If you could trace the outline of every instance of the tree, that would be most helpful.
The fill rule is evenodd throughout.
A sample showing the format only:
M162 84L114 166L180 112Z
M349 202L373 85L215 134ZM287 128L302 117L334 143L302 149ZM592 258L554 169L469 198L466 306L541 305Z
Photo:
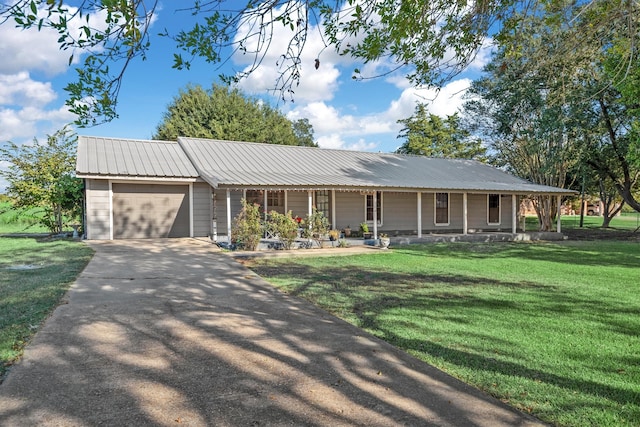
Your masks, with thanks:
M259 100L247 97L238 90L215 84L209 92L198 86L192 86L183 91L172 101L164 115L163 120L157 127L154 139L173 140L180 136L254 142L271 143L286 145L308 145L308 141L296 135L295 126L282 113ZM309 123L307 133L312 135L313 130Z
M76 144L77 136L66 126L52 135L48 135L46 143L41 144L35 138L32 145L19 145L9 141L0 151L3 160L9 162L9 167L5 170L0 170L0 174L9 182L7 193L15 198L16 207L43 207L45 213L40 222L53 233L58 233L62 232L65 221L79 222L82 205L82 180L74 177Z
M427 113L427 107L423 104L418 104L415 109L414 115L406 119L398 120L404 126L397 138L402 138L406 141L395 151L398 153L419 155L432 157L473 159L485 162L487 150L478 138L471 138L470 132L462 128L459 116L455 114L444 119L436 115Z
M499 42L504 34L520 31L522 19L539 12L541 4L554 13L550 17L570 29L586 9L604 5L604 12L591 17L590 33L606 31L612 22L621 22L638 15L639 2L627 0L599 0L574 2L544 0L416 1L380 0L279 0L273 1L194 0L180 4L178 12L190 14L194 27L181 30L175 34L163 33L175 41L179 53L174 54L174 68L189 69L196 56L218 67L226 63L231 55L238 53L249 56L251 64L241 72L223 77L228 81L236 81L257 70L277 37L286 41L277 64L281 70L272 88L284 98L293 96L303 68L302 56L310 31L318 31L325 45L314 52L317 60L307 66L321 67L323 53L328 50L350 57L357 64L386 64L374 75L362 75L359 68L354 69L355 78L369 78L402 70L414 85L440 86L467 67L490 36ZM90 52L78 70L78 80L67 87L69 94L67 104L79 115L78 124L89 125L116 117L116 101L127 66L136 58L144 59L150 48L149 29L158 11L159 0L91 0L79 2L77 8L68 7L62 0L17 0L8 4L0 3L0 22L12 22L23 28L54 28L59 34L59 47L72 52ZM627 34L630 39L637 35L638 25L628 25ZM75 19L81 22L79 32L70 23ZM585 37L577 37L573 44L587 43Z
M565 57L558 57L556 61L547 61L547 68L540 72L530 65L544 46L552 55L558 39L558 27L552 26L537 18L531 18L522 24L530 32L527 38L518 32L512 39L503 39L500 47L484 70L484 77L473 82L469 97L472 99L464 106L468 117L475 119L475 131L489 141L494 152L496 163L518 176L538 184L566 188L567 174L576 158L575 139L567 119L568 111L566 97L562 91L565 86ZM550 230L558 208L553 200L545 196L533 197L541 230ZM515 42L519 43L520 53L517 57L510 54Z
M498 158L518 175L538 183L563 187L568 184L566 174L577 161L590 165L601 181L603 192L611 182L624 201L637 210L638 204L632 196L638 179L638 169L633 160L633 129L638 120L630 103L625 104L620 87L626 86L630 94L634 92L633 83L640 70L637 32L630 36L628 26L638 26L638 14L621 18L608 2L595 2L587 4L574 4L559 10L553 2L520 20L521 28L509 34L503 33L499 41L499 48L485 71L487 76L473 83L472 94L480 98L467 103L467 111L476 118L480 133L491 135ZM575 18L573 24L568 27L563 19L568 9ZM539 213L542 221L551 222L545 206ZM597 24L610 19L606 28Z
M293 123L293 131L295 136L297 140L297 145L301 146L318 147L317 143L314 140L314 133L313 128L308 119L305 118L294 121Z

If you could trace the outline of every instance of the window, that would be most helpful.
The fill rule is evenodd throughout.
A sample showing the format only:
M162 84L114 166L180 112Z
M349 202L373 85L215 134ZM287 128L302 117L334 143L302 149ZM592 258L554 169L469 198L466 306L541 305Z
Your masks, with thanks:
M449 225L449 193L435 193L435 225Z
M488 194L488 224L500 224L500 194Z
M373 195L369 193L366 197L366 221L371 222L374 220L373 216ZM376 209L377 221L380 225L382 222L382 193L377 191L376 196L377 200L376 201Z
M267 194L267 203L270 210L273 207L283 207L284 205L284 193L280 191L268 191Z
M322 190L320 191L316 191L315 196L315 206L317 211L322 213L327 218L329 218L329 190Z
M264 199L262 190L247 190L246 193L246 199L247 203L261 205L259 206L263 206Z

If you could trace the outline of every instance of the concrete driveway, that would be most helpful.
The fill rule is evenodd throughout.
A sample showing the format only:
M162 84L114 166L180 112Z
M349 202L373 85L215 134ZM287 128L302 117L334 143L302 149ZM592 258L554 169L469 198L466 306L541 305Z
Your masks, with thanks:
M67 302L58 308L26 350L23 360L15 366L0 387L0 426L56 425L64 426L127 425L267 426L271 425L454 426L540 426L537 420L518 412L299 299L281 293L210 244L193 239L148 241L89 242L97 253L67 295Z

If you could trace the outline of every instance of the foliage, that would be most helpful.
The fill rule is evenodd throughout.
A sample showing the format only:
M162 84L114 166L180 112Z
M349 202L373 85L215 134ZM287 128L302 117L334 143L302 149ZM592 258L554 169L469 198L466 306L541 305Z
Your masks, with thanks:
M279 239L285 249L287 250L291 249L293 244L298 236L298 222L293 218L292 211L288 211L287 214L282 214L276 211L270 211L265 227Z
M239 90L214 84L208 92L199 86L191 86L181 91L169 106L156 130L154 139L174 140L181 136L239 141L270 143L289 145L310 145L308 139L313 137L313 129L309 123L305 128L304 123L293 123L277 110L260 100L243 95Z
M482 144L480 138L471 138L470 132L462 127L460 117L456 114L449 116L444 119L436 115L428 113L426 105L421 103L415 107L414 116L397 121L405 126L397 137L406 141L397 149L396 153L442 158L450 158L473 159L481 161L487 161L487 149Z
M305 66L321 69L323 59L337 53L351 58L355 64L354 78L364 79L389 74L401 69L414 86L441 86L467 67L490 37L501 42L503 35L521 31L523 14L535 15L540 12L536 5L549 5L555 12L546 19L550 22L557 21L566 27L573 28L578 17L583 16L590 21L589 34L607 31L611 23L639 15L637 2L624 0L579 2L586 9L593 5L607 5L605 14L592 16L572 7L572 2L509 0L483 1L476 2L371 0L354 1L312 0L297 1L283 0L267 2L219 0L207 1L194 0L180 4L174 12L191 16L193 26L181 29L176 34L162 33L176 43L173 68L189 69L196 58L201 58L218 69L237 53L247 56L249 65L239 73L221 77L228 82L236 81L256 71L265 59L276 38L284 42L283 52L277 52L279 72L272 87L284 99L293 99ZM145 59L150 47L148 31L160 9L158 0L97 0L78 2L77 9L69 7L62 1L44 0L17 0L0 6L0 23L31 29L51 28L59 33L59 48L71 52L69 64L75 55L89 53L77 71L77 81L67 86L69 107L79 115L78 123L84 126L115 118L118 93L127 68L137 58ZM315 49L316 59L311 65L302 61L304 49ZM305 44L311 32L319 32L324 45ZM589 37L575 37L574 48L589 43ZM360 65L374 65L372 74L363 74ZM636 37L637 25L629 25L628 38ZM515 46L510 53L519 54Z
M367 223L365 222L361 222L359 226L361 232L363 233L367 233L369 232L369 228Z
M232 230L232 241L239 247L250 252L256 250L264 231L260 214L259 205L248 203L245 199L241 199L242 209L234 219Z
M74 178L76 136L66 127L52 135L48 135L46 143L41 144L35 138L32 145L19 145L9 141L0 150L3 159L11 165L5 170L0 170L0 175L6 178L9 183L8 193L13 196L17 207L34 207L39 206L44 209L44 214L39 221L53 233L61 233L65 223L79 222L82 206L82 180Z
M309 237L313 239L319 247L323 247L323 240L327 234L329 230L329 221L323 212L319 211L314 207L311 214L307 216L305 222L309 235Z
M0 237L0 314L0 377L21 355L24 347L40 325L57 305L69 286L86 265L92 254L92 250L79 242L60 240L51 241L26 238ZM34 269L10 269L6 267L31 265Z
M473 385L521 410L532 414L553 425L572 426L635 426L640 418L640 370L637 363L637 331L639 326L640 295L637 290L638 243L597 241L550 244L501 243L409 245L386 252L356 256L322 257L256 261L252 269L285 291L314 302L326 310L462 380Z
M303 118L293 122L293 131L297 141L297 145L301 146L318 147L317 143L314 140L314 132L312 126L307 118Z
M634 11L629 16L621 12L625 6L617 2L595 2L589 3L539 3L533 13L518 17L519 30L501 34L498 40L498 49L486 69L486 76L472 84L472 97L476 98L467 105L467 113L477 119L477 132L491 140L498 160L518 175L537 183L563 187L571 185L570 176L584 178L584 166L589 164L605 187L614 186L624 201L638 210L640 206L634 197L640 170L634 159L633 128L639 122L635 109L633 82L640 76L640 62L638 58L638 33L628 33L629 26L638 24L638 3L627 4ZM557 207L546 205L542 200L536 205L543 229L548 228ZM566 16L573 16L571 25L566 25ZM606 31L600 24L607 22ZM572 175L572 169L581 171Z

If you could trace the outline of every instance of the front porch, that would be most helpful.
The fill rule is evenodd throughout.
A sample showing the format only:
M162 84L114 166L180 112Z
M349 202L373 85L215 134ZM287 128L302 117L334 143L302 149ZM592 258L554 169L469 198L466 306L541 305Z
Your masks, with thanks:
M390 237L390 247L413 244L445 243L464 242L470 243L491 242L536 241L560 241L567 238L561 233L555 232L522 232L518 233L500 232L482 232L469 234L459 233L433 233L418 235L396 235ZM350 238L342 238L346 243L346 247L375 247L379 246L377 239ZM260 241L257 251L281 251L279 240L274 238L265 238ZM319 249L315 241L301 238L296 240L292 250L299 251ZM323 248L328 249L332 248L341 249L338 241L324 240ZM227 249L229 240L226 235L218 236L217 244Z

